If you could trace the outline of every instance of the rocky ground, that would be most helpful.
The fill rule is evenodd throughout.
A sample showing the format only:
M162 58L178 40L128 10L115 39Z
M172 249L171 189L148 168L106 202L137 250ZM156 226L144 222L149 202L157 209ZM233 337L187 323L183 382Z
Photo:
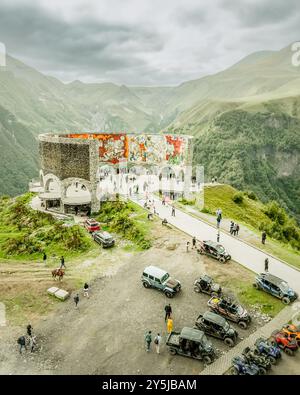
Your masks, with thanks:
M212 259L201 256L194 251L186 253L185 246L188 237L183 233L165 228L160 229L155 244L151 249L143 252L121 253L117 256L110 255L109 259L103 258L95 261L82 263L81 270L85 270L85 266L103 265L101 272L94 271L94 279L91 283L91 299L84 298L80 289L80 300L78 309L74 307L73 297L63 303L59 303L53 311L34 321L34 331L37 337L38 349L32 354L28 351L21 355L17 351L17 338L25 332L24 326L9 326L0 328L1 341L0 346L0 374L198 374L204 367L203 362L169 354L166 346L161 346L161 354L157 355L153 350L149 353L145 352L144 335L146 331L151 330L155 333L160 332L166 340L166 328L164 320L164 306L169 301L163 294L156 290L144 288L141 283L141 273L146 265L156 265L169 271L171 275L182 281L182 292L171 300L175 330L179 330L184 326L193 326L198 314L207 310L208 295L198 294L193 291L193 281L204 272L213 276L225 275L241 281L252 281L253 274L234 262L223 265ZM236 326L241 338L245 338L259 326L264 324L269 318L255 311L253 322L248 330L241 330ZM226 352L227 347L221 340L211 339L220 354ZM38 274L36 284L40 280Z

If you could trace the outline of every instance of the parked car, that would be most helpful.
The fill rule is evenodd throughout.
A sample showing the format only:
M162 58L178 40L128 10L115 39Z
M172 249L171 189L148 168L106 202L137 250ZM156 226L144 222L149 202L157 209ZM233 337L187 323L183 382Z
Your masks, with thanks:
M294 301L298 298L298 294L289 286L287 282L269 273L261 273L255 278L255 282L253 285L256 289L264 291L282 300L283 304L288 304Z
M144 269L141 280L144 287L147 288L155 288L163 291L165 295L169 298L171 298L177 293L181 290L181 283L177 280L170 277L169 273L157 267L153 266L149 266Z
M249 364L243 356L237 356L232 359L232 366L230 370L231 374L234 375L259 375L259 367L252 363Z
M287 333L290 338L294 338L297 342L297 343L300 348L300 326L297 326L292 324L288 324L284 326L281 331L285 333Z
M287 354L291 356L295 355L294 354L298 349L298 345L296 339L292 338L286 333L282 331L275 330L272 334L271 341L272 341L281 349Z
M86 229L89 233L92 233L100 230L100 223L93 219L87 219L84 225Z
M231 255L229 255L225 248L220 244L216 242L209 240L205 241L199 241L197 252L200 254L204 254L219 260L219 262L224 263L230 260L231 259Z
M202 315L201 313L198 317L195 323L196 327L206 333L206 334L223 340L228 346L232 347L237 343L238 334L236 330L232 327L230 325L224 318L219 315L209 311L207 311Z
M248 312L243 306L227 297L223 296L219 297L212 297L207 303L209 308L216 313L221 315L225 318L229 320L237 323L242 329L246 329L249 325L251 321L251 317Z
M222 292L222 290L221 286L217 283L215 283L211 277L205 274L206 275L203 275L198 279L194 282L194 291L198 293L202 292L212 296L220 296Z
M272 344L269 340L261 337L262 338L258 338L255 342L255 348L254 353L258 355L265 355L270 361L272 365L275 365L277 362L281 357L281 352L279 348L276 344Z
M207 338L203 332L197 329L185 327L179 332L171 332L168 336L166 344L169 348L169 352L173 355L181 355L189 357L196 359L203 360L207 364L212 363L215 357L215 351L211 342Z
M106 231L97 231L92 234L93 239L104 248L112 247L115 245L115 241L112 235Z
M258 366L261 375L262 375L266 374L268 370L270 370L272 366L270 360L264 355L258 355L253 352L250 348L251 347L246 347L243 351L242 355L243 355L247 363L250 364L252 363Z

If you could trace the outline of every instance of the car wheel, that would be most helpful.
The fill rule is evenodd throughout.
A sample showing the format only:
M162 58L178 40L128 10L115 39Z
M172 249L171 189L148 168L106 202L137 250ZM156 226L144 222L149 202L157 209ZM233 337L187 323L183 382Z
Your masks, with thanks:
M194 290L195 292L200 293L201 292L201 288L197 286L194 286Z
M177 351L175 349L171 348L170 347L169 352L171 355L176 355L177 353Z
M253 286L256 290L259 290L259 287L257 283L254 283Z
M270 362L272 365L276 365L277 361L275 357L271 356L268 356L268 358Z
M224 340L225 344L229 346L229 347L233 347L235 343L231 338L225 338Z
M263 367L259 367L259 374L262 375L266 375L267 374L267 370Z
M283 303L287 305L290 303L290 299L287 297L283 297L282 300Z
M248 325L245 321L239 321L238 324L240 327L240 328L245 329L247 329Z
M167 292L165 292L165 295L169 298L173 298L173 293Z
M203 362L204 360L205 364L211 364L212 362L212 358L209 356L207 355L203 357Z
M219 257L218 259L220 263L225 263L226 261L227 260L223 257Z
M146 288L150 288L150 284L147 282L143 282L143 286Z
M292 356L294 356L294 351L288 348L285 348L284 351L287 355Z

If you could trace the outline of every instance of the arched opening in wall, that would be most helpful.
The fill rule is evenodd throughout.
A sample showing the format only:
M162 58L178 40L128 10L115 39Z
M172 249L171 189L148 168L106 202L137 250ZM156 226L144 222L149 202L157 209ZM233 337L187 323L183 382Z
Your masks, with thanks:
M62 202L64 206L64 212L66 213L78 215L90 215L91 209L91 197L90 186L89 182L81 179L74 179L68 180L64 180L63 191L63 195Z
M59 193L60 191L60 182L58 178L54 176L53 177L49 177L45 182L45 192L52 193Z
M174 179L176 178L176 174L174 169L170 166L166 166L162 168L161 169L159 174L159 178L160 180L165 178L165 179L169 180L170 179Z

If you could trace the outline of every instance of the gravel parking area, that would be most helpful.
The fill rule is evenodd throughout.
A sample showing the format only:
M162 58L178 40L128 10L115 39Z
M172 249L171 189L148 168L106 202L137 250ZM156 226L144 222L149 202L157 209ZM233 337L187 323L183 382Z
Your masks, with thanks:
M21 357L17 352L16 337L10 338L0 346L0 373L59 374L199 374L204 367L202 362L184 357L170 355L166 346L162 345L160 356L154 352L154 345L150 353L145 352L144 337L145 331L152 330L153 334L160 333L166 339L166 328L164 320L164 305L170 301L173 311L174 329L179 330L185 326L193 327L198 314L207 310L208 295L198 294L193 291L193 281L204 272L211 275L225 273L242 281L251 281L253 274L234 262L223 265L212 259L201 256L194 251L186 252L185 247L187 236L178 231L165 229L156 241L154 246L148 251L136 253L105 276L97 279L91 285L91 296L89 300L80 295L79 310L75 309L73 298L59 306L57 310L42 321L35 329L40 349L31 355L28 351ZM167 299L163 293L153 289L145 289L141 283L141 273L146 265L156 265L166 270L182 283L182 292L172 299ZM257 329L258 324L255 319L248 330L242 330L233 324L243 339ZM210 338L221 354L229 349L222 341Z

